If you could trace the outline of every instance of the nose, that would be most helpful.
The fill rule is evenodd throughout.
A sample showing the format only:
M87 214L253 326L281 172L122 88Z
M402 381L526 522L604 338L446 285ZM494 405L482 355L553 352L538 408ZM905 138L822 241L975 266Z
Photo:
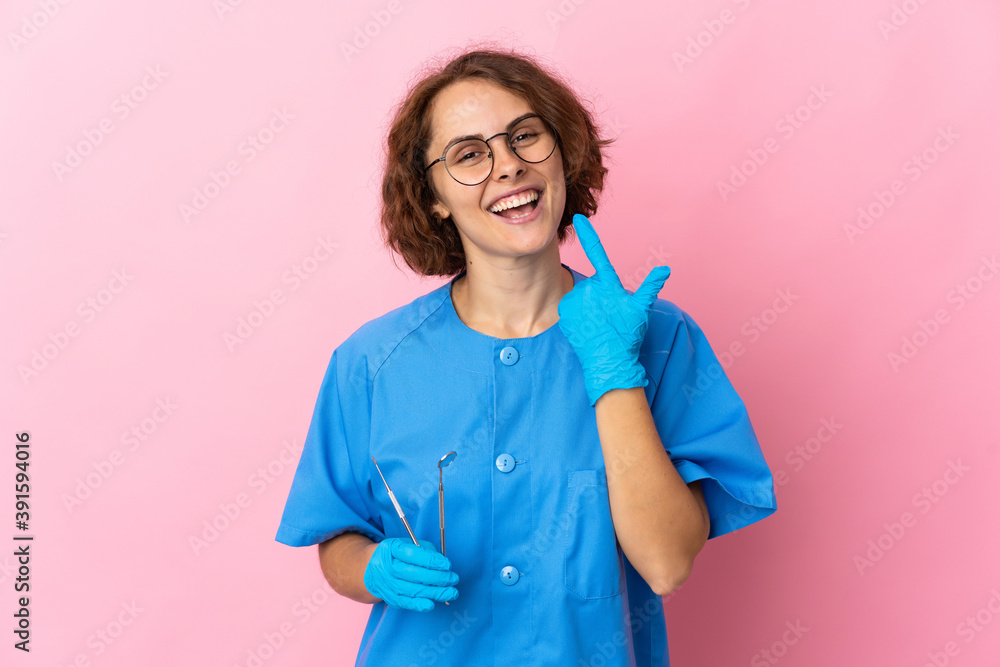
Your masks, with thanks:
M500 177L504 175L511 176L518 174L523 171L525 164L513 150L507 141L496 141L491 145L491 149L493 156L493 175Z

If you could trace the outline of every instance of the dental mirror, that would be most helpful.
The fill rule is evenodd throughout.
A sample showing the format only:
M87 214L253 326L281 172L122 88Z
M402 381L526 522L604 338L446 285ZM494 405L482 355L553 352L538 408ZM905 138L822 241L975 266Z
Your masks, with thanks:
M441 554L445 556L445 522L444 509L443 486L443 468L449 465L457 456L457 452L453 451L441 457L438 463L439 471L439 514L440 532ZM449 602L445 601L445 605L449 605Z
M438 463L439 471L439 516L440 528L441 550L442 555L445 555L445 520L444 509L443 486L443 468L449 465L457 456L456 452L452 451L441 457Z

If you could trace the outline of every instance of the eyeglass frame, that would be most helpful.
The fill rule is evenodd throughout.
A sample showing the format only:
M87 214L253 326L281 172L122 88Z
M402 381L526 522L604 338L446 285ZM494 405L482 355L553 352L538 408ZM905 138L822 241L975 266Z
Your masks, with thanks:
M458 183L469 187L473 187L486 181L490 176L495 165L494 151L489 142L500 136L506 136L506 144L513 154L524 162L531 164L538 164L548 159L554 152L559 140L558 134L548 121L539 114L534 113L517 118L509 124L506 132L498 133L486 139L480 139L476 137L463 137L451 142L445 148L442 156L425 167L424 174L432 167L439 162L446 161L448 151L455 145L464 141L475 139L486 143L488 149L491 162L490 170L482 180L473 184L461 183L446 167L450 177ZM510 135L515 125L533 117L539 118L546 127L553 135L554 140L552 150L544 159L534 162L527 160L517 153L516 149L511 143Z

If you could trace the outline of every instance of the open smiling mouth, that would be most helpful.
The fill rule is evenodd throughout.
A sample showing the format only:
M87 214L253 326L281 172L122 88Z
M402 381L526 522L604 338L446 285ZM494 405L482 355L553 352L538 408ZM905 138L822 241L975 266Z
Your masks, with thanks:
M490 212L500 217L511 220L517 220L528 216L537 208L544 193L540 191L536 199L529 201L522 205L505 209L497 213Z

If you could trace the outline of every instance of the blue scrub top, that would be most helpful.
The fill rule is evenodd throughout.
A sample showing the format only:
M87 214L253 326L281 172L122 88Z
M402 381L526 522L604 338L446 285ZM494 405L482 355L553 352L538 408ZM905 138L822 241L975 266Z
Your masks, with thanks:
M418 539L439 545L438 459L453 449L459 456L445 471L446 553L460 579L458 600L425 613L373 604L355 665L529 665L661 667L669 664L662 601L628 562L616 540L594 408L588 402L580 361L557 325L529 338L499 339L472 330L459 319L450 297L452 281L360 327L333 351L275 540L290 546L309 546L351 530L375 540L408 536L370 459L374 455ZM710 538L764 519L776 510L773 481L745 408L697 324L673 302L656 299L639 357L647 373L646 395L663 445L685 483L701 479L711 523ZM587 278L564 264L577 282Z

